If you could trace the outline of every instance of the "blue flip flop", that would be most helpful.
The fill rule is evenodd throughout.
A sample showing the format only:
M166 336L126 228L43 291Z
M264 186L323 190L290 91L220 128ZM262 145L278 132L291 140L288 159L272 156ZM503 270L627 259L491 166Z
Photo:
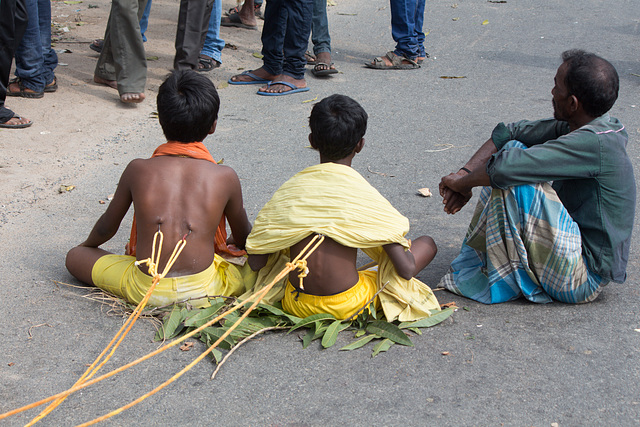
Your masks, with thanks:
M264 92L260 90L256 91L258 95L269 96L279 96L291 94L300 92L304 92L309 91L309 87L299 88L291 83L284 81L274 81L268 83L268 87L278 84L284 85L290 87L292 90L287 91L278 93Z
M236 76L234 76L227 81L231 85L244 85L263 84L268 83L271 81L264 79L261 78L249 71L245 71L238 75L243 76L247 76L254 80L250 81L233 81L232 78Z

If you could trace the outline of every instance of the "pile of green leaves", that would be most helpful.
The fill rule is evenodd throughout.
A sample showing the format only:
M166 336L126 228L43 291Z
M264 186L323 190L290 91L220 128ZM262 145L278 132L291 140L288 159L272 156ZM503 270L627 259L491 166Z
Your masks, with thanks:
M372 351L372 357L387 350L394 344L413 346L413 342L405 332L407 330L420 335L420 328L427 328L438 324L453 314L453 308L447 308L441 311L434 311L433 315L427 318L411 322L389 322L379 318L383 313L377 313L372 305L352 320L338 320L330 314L316 314L303 319L286 313L278 306L259 304L211 353L217 364L224 357L220 349L229 350L250 335L273 329L288 329L288 333L305 327L307 331L302 340L303 348L307 347L315 340L321 339L322 346L327 349L335 344L339 333L343 331L354 331L355 340L339 350L347 351L357 349L374 340L378 340ZM211 299L211 307L192 309L179 305L174 305L156 335L156 340L165 340L175 338L188 333L201 326L218 316L229 308L228 302L221 298ZM226 316L213 326L206 327L195 336L208 346L212 345L240 319L243 308Z

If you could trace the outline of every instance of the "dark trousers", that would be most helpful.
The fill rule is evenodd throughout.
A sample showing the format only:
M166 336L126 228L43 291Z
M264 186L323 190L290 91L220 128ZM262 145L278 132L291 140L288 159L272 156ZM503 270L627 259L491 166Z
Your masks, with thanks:
M199 54L203 47L209 26L209 22L214 0L181 0L180 5L177 30L175 43L176 53L174 59L174 69L197 69Z
M25 0L0 0L0 123L4 123L13 117L14 113L5 107L6 92L9 81L12 61L16 50L19 45L27 26L28 18Z
M274 75L285 74L297 79L304 79L306 61L304 57L311 29L314 0L267 0L264 15L265 21L262 36L263 69Z

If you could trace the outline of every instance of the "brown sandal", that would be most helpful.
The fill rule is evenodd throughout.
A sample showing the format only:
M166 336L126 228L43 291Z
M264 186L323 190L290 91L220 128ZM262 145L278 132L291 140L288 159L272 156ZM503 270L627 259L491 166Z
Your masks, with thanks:
M378 57L374 58L372 62L365 63L366 67L374 69L381 69L398 70L413 69L420 68L420 66L416 61L406 57L397 55L392 51L388 51L384 57ZM385 56L391 64L390 66L385 60Z

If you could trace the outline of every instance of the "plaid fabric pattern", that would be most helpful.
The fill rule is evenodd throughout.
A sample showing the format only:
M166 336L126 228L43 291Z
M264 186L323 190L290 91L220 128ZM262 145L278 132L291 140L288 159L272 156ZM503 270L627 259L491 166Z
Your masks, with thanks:
M547 303L553 299L568 303L582 303L594 300L607 282L589 270L582 253L580 229L568 213L552 188L548 183L510 187L506 190L484 187L459 255L452 263L449 272L441 279L440 286L460 295L488 304L509 301L523 296L532 302Z

